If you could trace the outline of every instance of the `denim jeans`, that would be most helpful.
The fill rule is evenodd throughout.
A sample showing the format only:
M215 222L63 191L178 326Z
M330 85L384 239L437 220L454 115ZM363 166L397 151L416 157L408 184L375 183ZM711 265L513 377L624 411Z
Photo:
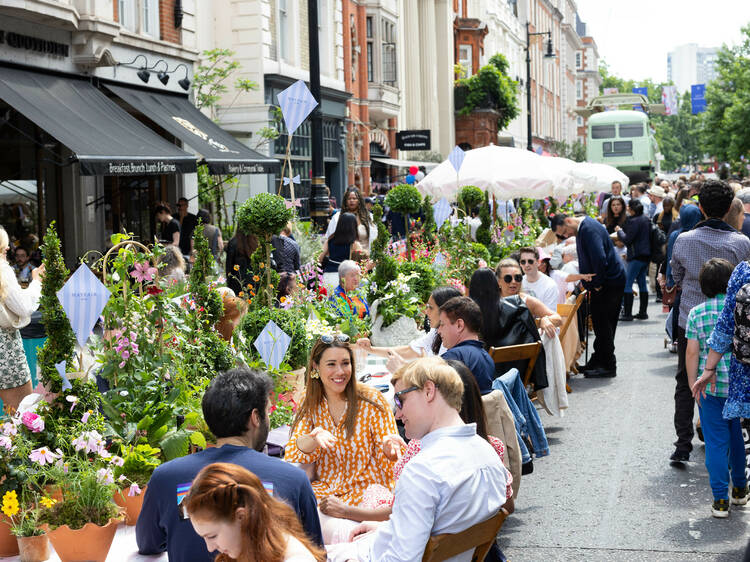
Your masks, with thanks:
M493 382L493 390L500 389L504 392L505 397L513 413L519 440L522 441L521 437L528 437L533 445L535 457L541 457L549 454L549 445L540 419L535 407L529 398L517 369L512 369ZM532 459L527 451L523 458L524 463ZM522 453L526 447L520 442Z
M732 485L738 487L744 487L747 483L745 472L746 459L740 419L736 418L729 420L724 419L722 413L726 399L709 395L700 399L699 412L705 443L705 464L708 471L710 484L715 500L728 499L728 492L730 469Z
M632 259L627 262L626 275L625 293L628 294L632 293L632 286L635 280L637 281L640 293L648 293L648 284L646 276L648 271L649 262L636 259Z

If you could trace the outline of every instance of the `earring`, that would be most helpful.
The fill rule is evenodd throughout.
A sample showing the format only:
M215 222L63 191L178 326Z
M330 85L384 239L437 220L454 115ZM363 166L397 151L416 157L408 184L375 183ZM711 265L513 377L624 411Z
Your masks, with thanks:
M310 378L313 379L319 379L320 377L319 373L317 370L313 370L310 374Z

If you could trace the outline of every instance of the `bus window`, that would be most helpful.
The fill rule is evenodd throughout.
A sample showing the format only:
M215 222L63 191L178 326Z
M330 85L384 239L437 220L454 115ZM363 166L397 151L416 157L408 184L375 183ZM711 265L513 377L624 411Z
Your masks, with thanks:
M615 138L616 134L615 125L593 125L591 128L591 139L600 139Z
M632 145L632 141L615 141L614 143L610 142L603 143L603 157L615 157L632 156L633 150Z
M642 137L644 133L644 129L643 124L619 124L619 138L627 138Z

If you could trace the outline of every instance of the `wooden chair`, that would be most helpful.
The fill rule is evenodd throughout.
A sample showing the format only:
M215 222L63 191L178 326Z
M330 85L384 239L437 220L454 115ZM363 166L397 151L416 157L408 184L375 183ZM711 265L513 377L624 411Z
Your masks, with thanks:
M523 375L524 386L528 386L530 382L532 373L540 350L542 347L542 342L536 342L532 343L490 348L489 353L495 363L502 363L529 359L526 371Z
M502 507L498 514L459 533L437 535L430 537L426 545L422 560L422 562L441 562L473 548L475 549L472 558L472 562L480 562L484 560L502 525L509 513Z
M562 343L565 336L572 322L577 322L577 313L579 309L586 297L586 291L582 291L578 296L573 304L557 304L557 313L565 319L562 326L560 329L559 338ZM566 391L569 393L573 392L570 385L566 383Z

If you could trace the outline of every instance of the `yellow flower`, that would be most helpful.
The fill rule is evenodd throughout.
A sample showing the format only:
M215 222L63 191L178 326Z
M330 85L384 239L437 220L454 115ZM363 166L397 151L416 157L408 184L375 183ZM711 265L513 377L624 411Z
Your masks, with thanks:
M283 296L280 298L280 302L283 303L285 303L287 299L285 298L287 297Z
M233 271L239 271L239 265L234 265L233 269L235 270Z
M19 505L16 492L14 491L9 491L4 494L2 502L2 507L0 509L6 516L11 517L15 515L19 512Z
M260 264L260 268L262 269L265 268L265 263L261 262Z
M57 504L57 500L48 497L44 497L40 500L42 505L46 508L51 508L56 502Z

